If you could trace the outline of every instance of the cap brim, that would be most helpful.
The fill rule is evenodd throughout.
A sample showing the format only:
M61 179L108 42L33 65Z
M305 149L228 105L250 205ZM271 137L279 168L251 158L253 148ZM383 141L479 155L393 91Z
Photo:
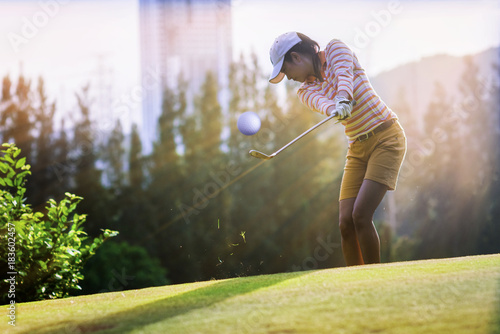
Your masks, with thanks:
M284 56L276 65L274 65L272 73L269 79L269 82L274 84L278 83L283 80L284 76L284 73L281 72L281 69L283 65L284 60Z

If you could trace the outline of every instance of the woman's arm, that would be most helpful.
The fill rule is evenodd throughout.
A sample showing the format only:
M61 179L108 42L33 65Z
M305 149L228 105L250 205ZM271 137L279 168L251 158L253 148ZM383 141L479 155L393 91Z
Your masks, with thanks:
M298 96L302 103L310 109L312 110L328 116L331 115L327 112L329 112L333 106L334 111L337 104L333 101L324 96L320 90L311 90L300 88L297 93Z
M353 83L354 55L347 45L339 40L333 40L327 47L325 54L327 62L332 69L337 80L337 96L342 96L349 100L353 100Z
M354 57L352 51L344 43L339 40L332 40L327 47L325 51L326 62L333 72L337 81L337 91L335 97L349 100L353 100L353 77ZM328 116L337 109L337 101L326 97L320 86L312 88L305 87L298 90L297 94L302 103L312 110Z

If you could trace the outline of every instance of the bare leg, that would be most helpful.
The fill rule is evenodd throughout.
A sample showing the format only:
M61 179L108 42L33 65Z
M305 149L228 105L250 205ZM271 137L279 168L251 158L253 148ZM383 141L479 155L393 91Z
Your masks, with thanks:
M360 246L364 261L366 264L373 263L380 263L380 241L377 232L373 223L373 216L376 209L381 202L387 191L387 186L371 180L364 180L354 204L352 213L352 217L354 224L358 241Z
M351 198L340 201L339 206L340 215L339 224L341 235L341 241L344 258L347 266L360 265L364 264L361 250L356 233L356 229L354 223L352 215L356 198Z

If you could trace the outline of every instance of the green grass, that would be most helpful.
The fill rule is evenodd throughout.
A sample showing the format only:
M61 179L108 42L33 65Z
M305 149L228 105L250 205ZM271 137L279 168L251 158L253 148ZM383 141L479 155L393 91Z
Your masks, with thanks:
M15 330L10 328L4 315L0 324L0 332L23 333L282 333L472 333L500 333L500 255L491 255L435 260L397 263L258 276L169 286L85 296L56 300L18 304ZM2 314L7 314L6 306L1 306Z

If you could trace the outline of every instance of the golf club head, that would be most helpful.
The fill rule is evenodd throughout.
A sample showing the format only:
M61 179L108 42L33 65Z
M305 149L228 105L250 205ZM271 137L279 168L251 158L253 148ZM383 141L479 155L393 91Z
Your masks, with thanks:
M260 159L267 160L271 159L274 156L272 155L270 156L258 151L254 150L250 150L249 153L252 156Z

